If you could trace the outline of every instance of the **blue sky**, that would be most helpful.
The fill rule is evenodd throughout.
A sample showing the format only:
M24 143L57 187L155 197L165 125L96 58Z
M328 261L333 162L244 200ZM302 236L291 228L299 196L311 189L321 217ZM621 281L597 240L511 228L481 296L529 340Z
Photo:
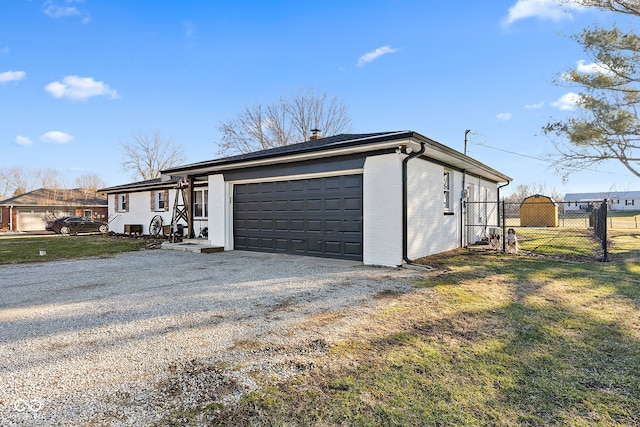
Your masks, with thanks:
M35 0L0 0L0 167L56 168L71 185L77 176L94 172L110 186L133 181L122 169L122 143L131 141L134 134L159 132L162 137L171 138L184 147L188 163L217 158L220 124L255 102L266 103L307 88L339 98L349 106L353 133L411 129L462 152L465 130L470 128L468 154L515 179L510 186L542 184L561 193L640 190L638 179L616 164L572 175L566 184L542 158L555 152L552 143L540 130L548 121L572 114L571 88L553 85L558 73L590 63L578 45L567 36L595 22L608 23L617 18L599 11L560 7L552 0L512 0L443 2L427 0L387 0L302 2L298 1L259 1Z

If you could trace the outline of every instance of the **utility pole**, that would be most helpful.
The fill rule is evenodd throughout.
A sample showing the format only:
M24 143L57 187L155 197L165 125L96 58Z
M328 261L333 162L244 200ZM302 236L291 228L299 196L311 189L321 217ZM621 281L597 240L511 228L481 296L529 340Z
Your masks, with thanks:
M467 155L467 137L468 133L472 130L468 129L466 131L465 129L464 140L464 154Z

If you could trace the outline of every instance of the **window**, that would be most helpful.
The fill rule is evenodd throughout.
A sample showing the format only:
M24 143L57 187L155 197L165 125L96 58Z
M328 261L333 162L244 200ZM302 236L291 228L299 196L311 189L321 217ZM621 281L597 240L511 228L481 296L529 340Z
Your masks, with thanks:
M158 191L154 192L153 205L153 210L156 211L163 211L167 210L167 199L166 201L167 196L165 192L166 191L160 190L162 191Z
M117 211L120 212L128 212L128 194L121 194L116 196L117 200Z
M451 172L445 169L444 174L443 187L444 193L443 191L444 212L451 212L452 208L451 199Z
M194 198L193 209L194 217L202 218L206 218L208 214L207 210L208 194L208 190L204 189L205 190L194 190Z
M633 199L629 200L625 200L625 206L634 206L634 204L635 200Z
M87 220L92 220L92 211L90 210L84 210L83 215L83 217Z

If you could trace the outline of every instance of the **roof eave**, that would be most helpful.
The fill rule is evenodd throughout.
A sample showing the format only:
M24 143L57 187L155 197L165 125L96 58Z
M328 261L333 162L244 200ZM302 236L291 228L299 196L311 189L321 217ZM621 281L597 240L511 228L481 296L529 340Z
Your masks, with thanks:
M476 160L413 131L402 131L366 139L342 141L336 143L312 148L288 154L277 154L246 160L240 160L225 162L224 159L198 163L170 169L162 172L175 176L199 176L236 169L240 166L246 168L250 167L265 166L296 161L312 160L332 156L340 156L382 150L415 143L415 152L420 142L425 143L428 148L422 156L434 158L441 162L478 175L496 182L508 182L513 181L510 177Z

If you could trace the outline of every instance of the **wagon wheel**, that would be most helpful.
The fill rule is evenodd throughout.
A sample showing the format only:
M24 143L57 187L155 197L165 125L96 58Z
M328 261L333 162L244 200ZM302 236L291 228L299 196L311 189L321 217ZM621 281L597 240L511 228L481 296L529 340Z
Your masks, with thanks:
M152 219L149 226L149 231L150 235L158 237L162 233L162 229L163 221L161 215L157 215L152 218Z

